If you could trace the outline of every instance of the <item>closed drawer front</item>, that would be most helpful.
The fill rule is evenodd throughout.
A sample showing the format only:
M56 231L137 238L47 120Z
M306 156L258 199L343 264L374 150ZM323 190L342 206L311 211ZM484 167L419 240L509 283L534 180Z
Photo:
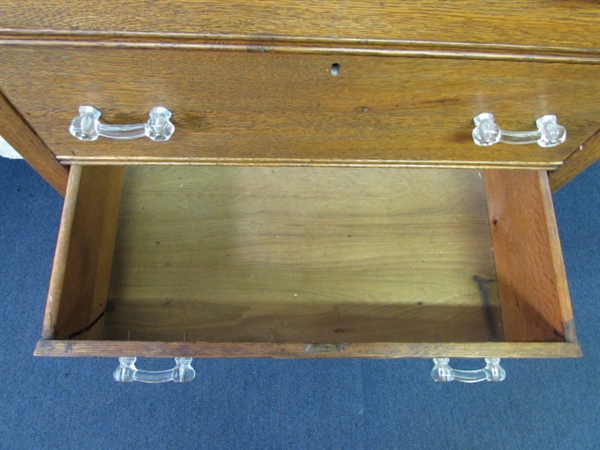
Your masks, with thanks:
M2 47L2 90L59 159L66 163L175 162L241 164L425 165L551 168L559 165L600 127L599 65L458 59L184 50L179 49L30 46L10 45ZM80 142L68 133L68 125L81 105L91 105L101 111L104 124L144 123L152 106L163 106L172 111L176 131L170 141L159 143L143 140L116 142L102 138L93 142ZM501 128L516 130L535 129L536 118L553 113L568 130L568 141L554 148L541 148L536 145L478 147L472 141L473 117L482 112L492 112ZM331 67L339 64L339 75L332 75Z
M533 357L580 356L548 184L546 172L487 170L393 169L143 166L72 166L41 339L35 354L51 356L328 357Z

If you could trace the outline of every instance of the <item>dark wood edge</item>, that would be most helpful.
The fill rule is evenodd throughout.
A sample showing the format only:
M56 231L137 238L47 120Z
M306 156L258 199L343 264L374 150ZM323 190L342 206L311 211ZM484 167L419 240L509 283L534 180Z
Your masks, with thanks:
M7 45L76 46L147 48L157 49L166 48L197 50L259 52L310 53L418 57L500 60L509 60L529 62L562 62L574 64L600 64L600 52L596 49L586 49L551 46L546 47L503 44L494 44L440 41L426 41L338 38L329 37L277 36L182 33L115 32L68 30L40 30L6 29L0 28L0 44Z
M567 183L577 176L581 172L599 160L600 160L600 128L573 153L565 160L561 167L549 174L550 185L552 192L556 192Z
M14 107L4 95L0 92L0 133L14 149L52 186L64 197L67 189L68 175L68 169L57 161L54 155L42 140L30 126L20 113Z
M87 357L114 357L129 356L163 358L185 357L204 358L426 358L441 357L464 358L498 357L503 358L547 358L578 357L582 356L581 347L576 343L555 342L513 343L494 342L478 343L370 343L315 346L326 351L309 351L309 343L252 343L160 342L112 341L69 341L39 340L35 349L34 356Z

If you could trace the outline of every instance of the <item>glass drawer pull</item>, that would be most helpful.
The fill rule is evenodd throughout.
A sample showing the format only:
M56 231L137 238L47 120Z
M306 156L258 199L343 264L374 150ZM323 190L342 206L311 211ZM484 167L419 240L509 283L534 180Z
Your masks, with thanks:
M194 380L196 372L191 365L192 358L175 358L175 366L171 369L160 371L150 371L137 369L135 365L137 357L119 357L120 366L113 373L114 380L118 382L130 382L137 381L147 383L159 383L172 381L175 382L188 382Z
M134 139L143 137L147 137L154 141L165 141L169 140L175 131L175 127L169 120L172 115L170 111L163 107L154 107L149 114L150 118L147 122L139 124L119 125L101 124L99 120L101 112L91 106L80 106L79 111L79 115L72 120L69 130L72 135L77 138L84 141L93 141L97 139L101 136L113 139Z
M516 145L537 143L541 147L553 147L565 142L567 136L566 129L557 123L557 118L553 115L546 115L537 119L536 122L537 130L533 131L511 131L503 130L495 123L493 114L485 112L480 114L473 119L476 126L472 132L472 136L475 143L480 146L490 146L500 142L503 143Z
M449 364L450 358L434 358L434 367L431 373L432 380L439 382L443 382L456 381L466 383L474 383L484 381L503 381L506 376L506 372L500 365L500 358L485 358L486 364L484 368L476 370L459 370L451 368Z

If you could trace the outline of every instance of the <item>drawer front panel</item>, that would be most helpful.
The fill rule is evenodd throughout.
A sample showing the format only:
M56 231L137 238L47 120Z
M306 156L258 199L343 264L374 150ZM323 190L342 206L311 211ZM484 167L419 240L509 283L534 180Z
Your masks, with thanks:
M337 55L307 55L162 49L33 47L3 46L2 90L61 161L70 162L83 161L180 162L240 164L297 164L384 165L521 166L546 168L558 165L600 127L600 102L598 96L600 69L598 65ZM102 138L93 142L80 142L68 133L68 125L81 105L91 105L102 112L102 122L112 124L145 122L152 106L163 106L172 111L176 132L169 142L160 143L145 141L116 142ZM567 142L554 148L541 148L536 145L479 147L472 142L473 117L482 112L492 112L501 128L517 130L535 129L535 118L553 113L568 130ZM338 76L331 73L332 64L339 64Z
M124 356L162 358L190 357L197 358L307 358L315 359L336 358L435 358L440 356L454 358L483 358L487 357L510 358L551 358L582 357L581 349L578 343L566 342L535 342L527 343L497 342L475 343L386 343L348 344L338 347L335 351L321 352L308 352L306 344L294 343L241 343L167 342L71 340L67 341L53 340L39 340L35 350L35 356L68 357L119 357Z

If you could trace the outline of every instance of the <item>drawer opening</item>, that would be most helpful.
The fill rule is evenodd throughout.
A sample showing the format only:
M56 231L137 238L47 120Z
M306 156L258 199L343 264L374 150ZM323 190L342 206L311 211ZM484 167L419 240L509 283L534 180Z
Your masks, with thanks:
M352 356L352 346L361 347L361 356L368 356L368 345L417 345L500 344L511 342L574 342L567 298L549 296L541 306L536 284L551 284L549 291L556 291L556 283L546 271L539 275L535 260L546 256L516 262L534 266L533 286L521 297L519 285L532 282L532 276L520 277L505 260L521 255L533 232L516 225L513 204L531 189L524 181L538 183L542 173L432 169L253 167L139 165L135 166L73 166L67 197L44 328L43 340L101 343L204 345L272 345L275 357L288 345L296 345L295 351L326 348ZM523 211L539 208L529 199ZM504 278L499 279L496 267L498 261ZM542 207L543 221L549 219Z

